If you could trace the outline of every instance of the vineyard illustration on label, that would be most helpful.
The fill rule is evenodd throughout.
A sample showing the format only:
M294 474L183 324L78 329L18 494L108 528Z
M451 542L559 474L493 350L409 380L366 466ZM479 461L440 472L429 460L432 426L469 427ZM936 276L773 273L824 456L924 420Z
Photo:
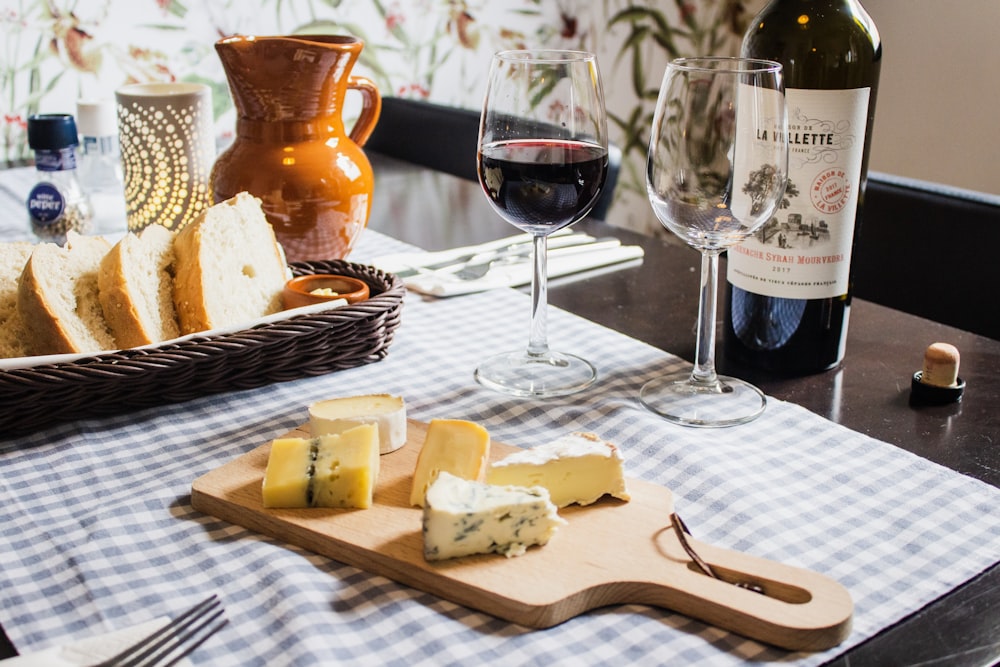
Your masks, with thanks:
M827 217L843 209L850 197L850 184L842 169L830 169L819 174L809 188L808 199L791 200L801 197L800 190L790 178L787 182L785 194L779 206L778 212L753 235L761 244L774 246L781 249L813 249L830 243L832 239L830 222Z

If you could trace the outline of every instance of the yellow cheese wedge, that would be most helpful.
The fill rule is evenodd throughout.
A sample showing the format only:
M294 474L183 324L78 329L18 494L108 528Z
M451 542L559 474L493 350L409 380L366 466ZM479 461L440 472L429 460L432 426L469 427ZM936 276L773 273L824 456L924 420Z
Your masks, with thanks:
M262 488L264 508L293 508L309 506L309 488L312 479L308 472L314 458L314 443L313 439L293 438L281 438L272 442Z
M626 501L630 500L623 473L623 459L617 447L591 433L572 433L545 444L513 453L489 466L485 480L490 484L526 486L541 486L548 489L553 503L560 508L574 503L582 505L591 504L606 494Z
M487 430L476 423L462 420L432 419L428 426L425 442L419 454L414 473L410 499L410 505L424 507L426 490L442 470L462 479L477 481L482 481L489 454L490 440Z
M313 437L329 434L338 434L361 424L377 424L379 428L380 453L385 454L396 450L405 445L407 438L407 428L405 402L401 397L385 394L364 395L329 399L317 402L309 406L310 428Z
M265 508L296 508L319 507L344 508L367 508L371 506L379 469L379 446L378 427L373 424L365 424L336 435L325 435L315 438L286 438L273 441L262 486L263 504Z

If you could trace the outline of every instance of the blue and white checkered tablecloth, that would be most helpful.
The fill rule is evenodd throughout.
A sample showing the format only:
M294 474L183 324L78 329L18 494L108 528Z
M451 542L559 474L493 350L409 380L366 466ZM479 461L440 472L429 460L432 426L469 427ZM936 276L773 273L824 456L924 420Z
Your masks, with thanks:
M81 421L15 440L0 440L0 621L21 653L180 611L212 590L221 594L231 623L192 657L196 664L236 665L378 664L383 665L554 664L663 664L822 663L908 615L1000 560L1000 490L828 421L796 405L771 399L766 414L751 424L715 431L672 426L638 406L637 391L645 381L684 365L675 357L565 312L549 309L549 333L552 346L586 356L598 365L601 379L592 389L570 398L542 401L507 398L478 387L471 375L478 360L491 351L524 345L529 307L527 296L511 289L437 301L408 294L400 329L385 361L343 372L116 417ZM825 573L848 587L856 606L853 632L843 645L821 654L787 653L661 609L635 605L602 608L542 632L520 627L195 512L189 503L192 480L306 421L306 404L319 398L387 391L404 396L412 418L459 417L483 423L497 440L526 446L574 430L591 430L622 446L629 475L666 485L674 491L676 507L699 540ZM352 258L358 262L407 247L369 231Z

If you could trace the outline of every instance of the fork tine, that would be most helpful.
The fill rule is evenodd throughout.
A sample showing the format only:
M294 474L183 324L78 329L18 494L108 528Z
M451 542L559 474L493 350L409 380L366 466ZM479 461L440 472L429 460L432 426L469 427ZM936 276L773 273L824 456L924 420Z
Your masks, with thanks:
M192 628L182 635L177 637L173 645L168 646L158 654L153 656L150 663L143 663L149 667L171 667L187 656L194 652L198 647L228 623L228 619L223 617L218 623L210 627L225 611L220 608L199 625ZM204 629L204 633L189 643L186 643L193 638ZM170 658L166 663L160 661Z
M213 595L197 604L161 628L120 653L101 663L95 667L151 667L167 657L224 613L217 596ZM193 644L188 646L168 664L173 664L188 655L207 639L227 623L227 618L221 621Z

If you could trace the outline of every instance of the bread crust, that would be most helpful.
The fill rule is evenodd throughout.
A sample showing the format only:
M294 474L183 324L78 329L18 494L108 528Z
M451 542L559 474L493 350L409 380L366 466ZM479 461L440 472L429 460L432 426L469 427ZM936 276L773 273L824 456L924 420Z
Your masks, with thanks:
M70 340L61 326L59 316L50 306L49 302L42 296L43 290L35 270L34 255L26 263L18 287L18 309L26 329L30 335L26 346L32 355L76 352L76 347Z
M124 247L122 243L117 243L102 260L98 276L99 296L104 314L110 328L120 345L125 348L149 344L155 342L145 327L128 287L125 277Z
M26 242L11 242L0 245L0 292L0 358L22 357L29 354L26 344L28 336L17 308L18 281L25 265L33 249L33 244Z
M43 296L43 289L35 268L35 255L33 254L26 263L18 285L18 308L26 329L30 333L27 348L34 355L77 352L76 347L66 334L61 325L58 315Z
M158 255L164 250L157 249L157 256L153 257L157 265L145 269L153 271L157 278L156 285L132 284L128 281L130 274L135 278L135 272L140 268L129 264L139 263L148 258L141 256L141 251L150 252L151 245L139 245L147 241L154 243L173 243L172 237L155 241L146 237L150 233L170 234L164 227L146 229L138 235L131 233L118 242L102 259L98 276L99 297L106 320L119 345L127 348L157 343L178 335L172 295L172 278L165 278L170 284L167 296L169 303L160 304L160 282L165 279L161 275L161 262L165 260ZM141 301L146 301L151 310L156 310L168 321L150 320L145 317L140 306ZM165 251L172 257L173 249ZM130 250L134 256L129 256Z
M45 277L46 269L42 255L52 252L67 253L72 249L60 249L51 244L42 244L35 249L25 265L18 283L18 310L29 336L27 347L31 354L38 355L103 351L116 348L115 342L102 317L100 322L85 323L80 319L81 325L89 330L89 335L97 343L89 345L72 332L73 323L63 320L79 317L78 313L83 297L77 291L83 281L91 278L84 275L71 275L69 267L65 266L65 274L57 277L65 283L54 287ZM74 306L72 314L64 314L55 300L59 295L49 293L53 291L59 292L68 288L72 293ZM102 243L106 251L108 245L105 240L96 238L82 243ZM68 265L67 254L62 254L61 261ZM93 290L96 294L96 274Z
M213 309L213 299L209 298L208 291L231 288L233 278L239 271L226 271L219 266L221 253L232 252L232 248L221 248L205 239L206 228L214 224L213 216L224 216L233 213L243 217L244 223L251 226L261 224L269 238L267 250L260 249L260 253L268 255L257 268L263 273L282 272L281 282L270 285L272 293L266 312L254 312L251 317L260 317L281 310L280 292L284 284L286 267L283 252L263 216L260 200L246 193L241 193L230 199L216 204L193 222L176 233L174 243L176 273L174 283L174 303L181 332L185 335L229 325L235 322L219 319L226 317L217 306ZM241 295L233 293L227 296L238 301ZM237 249L242 250L240 244L246 244L244 239L236 243ZM225 272L226 284L217 284L223 277Z
M204 275L202 263L199 259L202 234L200 219L183 229L175 236L174 244L177 271L174 287L174 302L182 335L194 333L212 328L210 318L203 295L203 287Z

